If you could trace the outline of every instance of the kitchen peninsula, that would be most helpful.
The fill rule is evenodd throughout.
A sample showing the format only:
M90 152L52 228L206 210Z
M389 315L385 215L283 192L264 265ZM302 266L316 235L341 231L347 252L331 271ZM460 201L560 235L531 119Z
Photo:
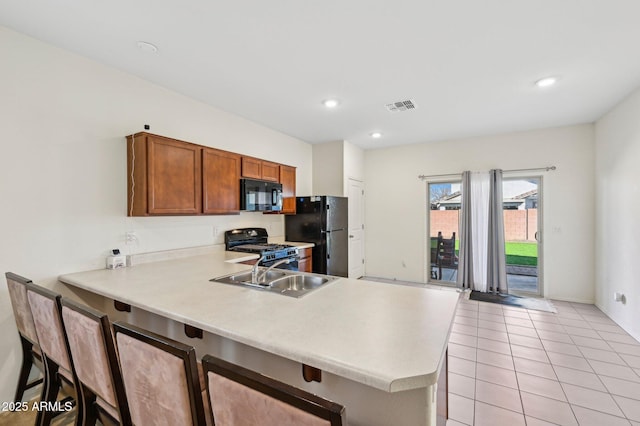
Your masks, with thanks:
M131 306L130 313L117 312L112 315L195 346L199 357L209 353L271 376L345 405L349 425L436 425L436 402L447 397L443 385L438 393L436 383L443 383L448 339L459 294L455 292L340 278L300 298L293 298L254 289L209 282L212 278L249 269L247 265L235 263L247 259L248 254L219 251L206 254L139 264L122 269L89 271L64 275L58 278L72 290L79 288L100 296L104 302L103 310L115 300ZM302 364L322 370L321 382L307 382L301 377ZM184 324L203 331L203 339L186 337L183 331Z

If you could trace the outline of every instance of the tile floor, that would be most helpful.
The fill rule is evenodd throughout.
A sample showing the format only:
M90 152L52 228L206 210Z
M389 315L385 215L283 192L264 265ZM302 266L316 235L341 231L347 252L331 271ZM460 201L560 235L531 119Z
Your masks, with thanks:
M456 315L449 346L449 415L448 426L473 425L477 426L558 425L612 426L623 425L640 425L640 343L629 335L596 307L592 305L554 301L558 314L549 313L469 300L461 300Z

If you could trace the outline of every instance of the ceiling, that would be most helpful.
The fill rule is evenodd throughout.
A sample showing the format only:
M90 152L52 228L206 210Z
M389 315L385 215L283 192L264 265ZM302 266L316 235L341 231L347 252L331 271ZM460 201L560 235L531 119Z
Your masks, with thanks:
M638 51L640 4L637 0L448 0L242 0L230 1L200 0L116 0L106 1L56 0L0 1L0 24L116 68L311 143L346 140L366 149L593 122L640 85L640 55ZM384 105L411 98L418 107L414 110L390 113ZM533 82L549 75L559 76L558 84L541 90ZM157 54L138 49L138 40L158 46ZM339 106L330 110L322 106L323 99L339 98ZM375 130L384 134L378 140L369 136Z

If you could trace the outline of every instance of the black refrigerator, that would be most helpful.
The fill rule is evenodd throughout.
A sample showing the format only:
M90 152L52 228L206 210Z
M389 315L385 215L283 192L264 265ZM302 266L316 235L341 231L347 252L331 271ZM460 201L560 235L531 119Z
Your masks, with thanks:
M312 271L316 273L348 277L348 201L347 197L322 196L307 196L303 197L296 197L296 214L285 216L285 237L287 241L300 242L311 242L315 244L312 250Z

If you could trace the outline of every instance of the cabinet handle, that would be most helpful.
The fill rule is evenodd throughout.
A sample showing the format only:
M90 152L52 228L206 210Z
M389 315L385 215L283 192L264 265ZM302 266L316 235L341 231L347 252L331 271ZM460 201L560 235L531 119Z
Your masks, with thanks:
M350 233L349 238L354 238L354 235L351 235Z

